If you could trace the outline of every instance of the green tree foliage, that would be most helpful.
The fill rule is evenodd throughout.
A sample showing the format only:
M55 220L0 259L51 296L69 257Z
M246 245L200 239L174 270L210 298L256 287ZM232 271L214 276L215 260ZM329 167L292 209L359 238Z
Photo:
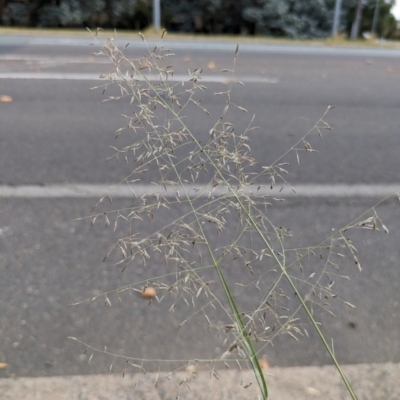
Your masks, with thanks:
M191 31L210 33L241 33L262 34L297 37L318 37L325 36L330 33L333 15L333 6L334 0L238 0L234 1L220 0L162 0L164 15L164 25L174 30Z
M5 2L6 3L2 11L2 23L6 25L15 25L49 27L70 27L93 26L116 27L130 27L126 22L134 15L136 6L137 0L33 0L22 2L18 2L10 0Z
M62 0L57 4L53 2L47 2L51 4L44 4L39 10L37 25L42 27L59 26L81 26L86 21L95 16L103 10L105 6L105 0L100 0L88 1L82 0Z
M303 38L327 37L331 33L335 0L160 0L163 26L172 31L211 33L254 34ZM152 0L0 0L0 20L4 25L55 27L91 27L143 29L152 23ZM377 30L379 36L389 37L396 32L396 22L390 12L395 0L379 0L380 8ZM354 16L357 0L347 0L342 2L341 31L350 32ZM376 0L364 0L363 15L360 32L371 30Z
M30 8L28 4L14 2L10 2L10 3L3 6L1 18L1 22L6 25L29 26L31 18Z
M255 5L245 8L243 12L244 19L254 24L256 33L278 36L285 36L302 38L317 37L323 37L330 34L333 17L333 2L330 0L258 0Z
M233 33L235 34L247 32L251 26L243 17L243 10L252 4L253 0L163 0L161 2L162 9L163 23L169 30L176 31L190 31L206 33Z
M395 3L395 0L379 0L379 16L377 22L377 36L380 37L389 38L395 35L397 28L397 23L395 17L391 14L391 10ZM377 2L376 0L364 0L362 12L362 18L360 28L360 35L364 32L371 32L372 28L375 9ZM356 1L354 0L347 4L346 13L347 11L346 25L345 29L347 34L350 34L352 24L354 19L356 7Z

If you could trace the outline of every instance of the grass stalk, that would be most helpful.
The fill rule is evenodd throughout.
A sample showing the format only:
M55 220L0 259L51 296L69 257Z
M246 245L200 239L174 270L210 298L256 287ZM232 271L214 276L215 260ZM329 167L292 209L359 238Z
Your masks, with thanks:
M306 313L336 368L341 377L346 388L353 400L357 400L357 397L331 349L313 316L295 285L273 249L269 241L261 231L251 215L243 204L236 191L226 179L207 152L204 153L207 159L236 200L240 207L274 259L280 269L282 274L286 279L296 295L302 307ZM261 392L266 400L268 394L261 368L259 364L251 341L248 336L234 300L229 290L222 272L220 269L208 244L211 256L219 278L232 310L236 321L239 325L240 329L240 333L248 346L249 355ZM187 131L200 150L204 149L183 120L179 118L174 109L157 93L158 97L181 124L183 128ZM180 178L179 173L175 170L182 187L185 188ZM200 229L202 229L200 221L197 219Z
M206 288L203 292L212 297L211 301L194 313L203 312L206 306L213 303L221 307L233 322L235 338L240 344L240 349L245 351L238 354L251 364L263 400L268 400L268 387L257 356L255 344L257 330L253 331L253 316L263 311L263 306L270 294L280 289L278 283L284 279L297 299L296 311L303 309L336 368L348 392L353 400L357 399L356 395L313 315L310 298L299 290L302 281L297 279L297 275L288 273L288 268L298 261L287 263L287 251L279 232L279 228L275 227L263 212L261 206L269 204L262 197L253 196L246 190L257 182L258 178L270 175L272 183L276 177L282 180L284 186L288 184L282 175L285 171L278 162L289 153L295 151L299 163L298 151L314 151L305 139L314 129L321 135L320 129L332 129L323 120L330 107L309 132L302 136L300 140L273 163L260 173L253 173L251 180L244 172L246 166L252 165L253 158L241 154L241 145L246 142L252 120L242 136L226 131L222 121L232 105L243 111L248 111L232 103L230 99L238 49L235 53L231 80L227 91L217 94L226 94L226 104L218 120L210 132L210 137L202 143L185 121L182 110L190 104L194 104L207 113L194 96L198 89L203 90L204 86L197 83L201 73L196 70L190 74L190 81L194 82L192 87L177 94L174 91L177 86L169 85L168 78L170 65L163 71L156 62L163 59L161 51L156 54L157 45L153 50L149 49L143 35L139 34L146 46L150 56L132 61L128 60L111 39L108 45L109 56L116 68L110 83L104 84L104 90L112 83L116 83L122 92L118 99L131 96L131 104L135 101L139 111L134 111L134 118L131 117L128 127L137 133L136 126L146 137L122 150L115 149L117 160L120 153L127 153L131 150L136 155L135 151L143 151L135 160L139 166L129 175L129 179L134 178L134 174L140 174L151 162L158 166L161 177L157 183L161 188L176 184L186 197L182 201L191 209L172 222L143 239L136 241L136 234L121 239L113 248L120 248L124 257L133 260L136 254L147 256L151 249L166 253L165 260L171 254L177 263L182 262L188 278L190 274L195 277L193 282L200 285L200 289ZM242 245L247 232L257 235L257 246L254 252L257 256L262 269L261 278L272 271L277 272L273 282L268 282L270 289L264 290L261 305L247 313L239 310L239 306L223 268L224 255L243 247L254 250L246 244ZM213 248L202 219L205 215L200 212L203 207L207 207L207 213L223 226L223 217L218 221L219 206L239 212L237 228L229 245L221 247L227 252L219 256L218 249ZM169 235L163 238L163 232L168 228L172 233L174 225L184 230L184 224L195 237L192 247L199 236L201 245L199 251L203 252L205 245L207 254L210 259L207 266L192 268L191 259L185 259L184 252L191 253L186 247L179 248L179 243L189 244L190 240L179 239L178 235L168 242ZM194 172L195 178L185 180L183 174L180 170L187 171L191 168L197 172L199 160L212 169L212 178L205 186L204 191L220 186L223 190L213 198L209 198L199 206L199 197L192 197L191 192L199 175ZM208 268L214 269L225 296L223 301L212 292L198 272ZM157 208L146 202L145 196L130 208L130 215L138 216L142 213L148 216ZM274 241L264 223L272 225L277 240L282 247L284 258L276 249ZM150 73L155 69L159 75L160 81L153 85L142 69ZM269 265L259 256L268 253L274 263L274 269L268 270ZM325 287L320 284L321 275L317 282L304 282L329 293L330 287ZM159 105L164 113L164 124L156 122L159 115L154 111ZM185 156L179 160L173 152L188 149L189 156ZM164 198L166 209L172 203L176 205L181 202L178 194L174 203ZM194 296L189 284L185 289L192 295L193 304L201 290ZM287 334L292 327L289 321L279 326L278 332L288 325ZM180 94L188 95L182 107L178 100ZM328 240L334 240L332 235L319 245L307 248L307 252L320 246ZM375 231L375 222L379 220L385 231L385 227L375 213L372 225ZM131 69L124 74L121 67L126 62ZM269 343L270 336L276 337L277 331L274 335L266 334L262 337ZM155 278L168 278L172 273L160 275ZM162 202L162 193L157 197L158 207ZM180 276L176 272L177 277L174 285L179 286ZM233 151L228 150L228 142L235 147ZM134 286L126 285L123 290L130 290ZM230 164L235 166L235 174L229 168ZM180 128L176 131L171 127L179 124ZM348 245L340 229L341 239ZM218 234L223 230L216 223ZM131 257L126 255L130 244ZM94 297L106 296L112 291ZM275 312L274 317L276 322L279 314ZM328 264L328 259L324 266L324 274ZM297 247L292 250L297 257ZM176 290L176 298L182 295ZM245 317L249 317L251 321L246 323ZM303 143L304 149L296 148ZM163 248L161 238L166 240ZM355 258L353 247L349 248ZM136 127L130 124L135 119ZM229 309L222 304L228 302ZM203 164L205 172L210 173ZM174 174L172 180L168 173ZM251 282L258 288L258 283ZM300 259L306 256L302 254Z

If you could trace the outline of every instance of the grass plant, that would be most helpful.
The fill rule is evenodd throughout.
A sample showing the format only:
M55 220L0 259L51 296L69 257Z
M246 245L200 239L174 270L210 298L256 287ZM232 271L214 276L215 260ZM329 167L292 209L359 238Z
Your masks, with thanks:
M152 302L169 301L171 313L181 301L194 310L189 317L182 320L179 329L195 316L202 315L210 330L223 338L224 351L215 359L194 358L181 361L177 369L187 370L186 385L203 368L209 370L211 376L218 377L216 366L247 365L253 369L262 399L268 399L268 386L260 362L260 355L279 334L295 340L308 335L310 325L318 335L343 381L352 400L357 398L315 316L315 308L328 312L331 301L339 301L351 309L355 306L334 293L335 281L348 278L340 271L348 258L361 270L359 256L349 236L352 229L387 230L376 212L377 204L350 223L340 228L316 245L291 248L285 244L291 240L291 230L274 223L271 214L283 199L286 190L296 191L287 180L288 156L293 156L299 164L304 153L315 152L309 138L332 130L324 118L333 107L329 106L314 126L273 162L253 159L250 148L254 117L249 117L244 130L237 130L231 121L240 113L245 117L249 113L232 98L232 87L243 84L235 79L235 67L239 47L233 55L233 68L221 70L226 77L224 90L213 94L219 98L223 109L218 116L203 107L201 100L207 93L207 87L202 84L202 69L189 71L186 80L179 82L174 81L173 52L163 46L164 31L160 43L151 49L140 32L146 55L130 60L112 38L97 54L110 59L114 67L103 83L95 88L111 94L105 100L122 100L131 104L131 115L122 115L127 124L117 131L117 137L130 135L135 138L132 143L121 148L114 147L114 158L132 164L132 173L117 184L131 187L133 203L128 209L110 209L105 200L112 200L113 187L94 207L89 218L92 224L102 219L116 230L123 226L127 229L103 259L119 251L121 270L155 262L163 265L159 275L93 296L89 301L103 300L110 307L112 295L121 301L124 294L138 294ZM137 232L134 225L137 220L158 219L161 210L168 210L174 207L182 208L179 217L167 221L150 235ZM115 354L72 338L81 343L90 351L104 353L112 358L111 370L115 360L123 359L133 367L143 371L147 362L169 362L173 360L150 360ZM204 123L200 131L184 114L194 108L204 115ZM154 184L155 191L139 197L135 196L135 186L143 182Z

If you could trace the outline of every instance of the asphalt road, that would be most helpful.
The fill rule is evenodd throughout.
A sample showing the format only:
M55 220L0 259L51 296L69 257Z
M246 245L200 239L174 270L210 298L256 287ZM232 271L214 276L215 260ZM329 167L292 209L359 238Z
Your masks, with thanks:
M106 373L113 358L96 354L88 366L89 353L83 354L84 347L66 338L72 336L101 349L138 358L171 360L218 357L227 347L222 338L209 332L207 321L201 313L177 331L177 326L194 311L184 303L168 314L172 299L149 303L139 297L123 294L121 303L111 294L112 307L104 306L104 299L74 307L70 304L106 291L167 272L158 258L125 270L112 266L117 258L101 262L104 256L126 227L117 233L99 223L93 227L86 221L72 221L89 214L96 198L39 199L34 197L23 198L0 198L0 362L8 362L9 368L0 371L0 376L41 376ZM252 132L250 145L260 167L273 161L314 125L330 104L336 107L324 118L333 129L320 138L315 133L309 140L318 153L304 154L298 167L294 153L288 154L290 184L319 185L354 184L378 185L400 183L400 134L398 126L400 63L397 51L319 49L302 46L279 47L242 44L235 73L246 85L233 87L232 100L249 110L248 114L236 111L230 118L239 128L246 125L253 114L260 129ZM106 60L93 58L87 41L76 39L69 41L2 36L0 42L0 95L11 96L12 102L0 103L0 184L7 186L35 185L38 189L49 184L106 184L118 182L131 172L132 165L105 161L113 153L110 147L130 144L131 137L123 135L115 141L115 132L124 122L118 115L130 112L129 102L122 100L101 104L101 92L88 90L98 84L96 76L111 70ZM359 272L351 258L343 264L341 274L351 277L337 281L339 297L358 307L349 308L339 301L333 301L329 309L337 315L315 311L329 340L333 340L336 357L343 363L400 361L399 229L400 211L398 201L393 197L377 207L377 212L391 233L357 231L350 236L358 248L363 271ZM316 244L375 204L380 199L377 195L348 198L311 197L293 198L272 208L270 218L279 226L290 227L293 236L287 245L297 248ZM193 131L204 140L223 107L219 98L211 94L226 89L220 69L231 68L235 46L231 44L186 44L170 42L168 46L177 48L174 62L176 74L184 74L187 69L203 68L205 85L210 89L202 96L202 105L211 112L211 116L189 110L187 116ZM284 334L260 352L275 366L320 365L330 361L310 327L306 328L310 336L296 341ZM160 211L153 222L137 221L134 229L145 234L180 215L186 206L172 205L169 211ZM253 306L259 295L256 290L246 290L240 296L239 304L243 310ZM225 269L230 282L249 281L249 273L238 267ZM130 207L133 199L117 199L110 208ZM134 42L127 50L129 57L144 53ZM142 183L149 184L158 176L151 168ZM209 311L216 321L228 322L223 313ZM218 246L222 239L211 228L210 239ZM317 268L315 261L307 261L306 274ZM122 371L127 363L117 360L113 370ZM145 365L151 370L157 370L160 364L156 361ZM227 232L235 231L234 222L227 221ZM212 271L207 271L204 276L218 282ZM161 368L170 369L178 363L168 363ZM292 310L297 304L292 300L286 305ZM216 294L222 292L215 283Z

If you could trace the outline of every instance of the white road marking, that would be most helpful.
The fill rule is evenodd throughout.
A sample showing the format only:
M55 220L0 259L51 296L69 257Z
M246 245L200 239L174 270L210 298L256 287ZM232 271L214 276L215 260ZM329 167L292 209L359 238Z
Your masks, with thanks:
M156 185L140 184L133 184L131 185L123 184L116 186L104 184L51 184L46 186L32 185L11 186L5 185L0 185L0 198L96 198L100 198L108 194L113 198L130 198L159 193L169 198L175 198L179 188L179 195L182 200L185 196L185 192L182 188L170 186L165 189ZM362 197L383 198L400 192L400 183L398 184L370 184L334 184L330 185L306 184L293 185L296 193L286 186L281 192L280 187L276 187L272 190L268 187L263 187L258 190L257 185L245 191L253 194L282 198L293 198L297 197L306 198L356 198ZM210 187L205 186L193 185L185 187L191 198L199 197L203 198L209 196ZM217 187L211 189L212 195L222 195L227 193L227 189L223 187Z
M33 80L104 80L104 78L100 78L99 74L77 73L46 73L24 72L0 72L0 79L10 79Z
M64 63L73 64L109 64L112 62L106 57L94 56L80 57L76 57L72 56L68 57L54 57L43 55L36 55L14 54L0 54L0 61L22 61L27 62L50 63L55 63L66 64Z
M0 79L15 79L38 80L94 80L96 81L100 80L105 82L110 80L107 78L103 78L104 75L85 73L67 73L47 72L43 73L29 72L0 72ZM244 83L279 83L279 79L275 78L250 76L238 76L234 78ZM222 83L230 81L230 75L202 75L198 82L209 83ZM169 77L167 81L174 82L178 82L189 81L190 77L186 75L177 74ZM148 78L151 81L157 81L160 79L155 75L149 75ZM140 79L138 76L136 79Z

